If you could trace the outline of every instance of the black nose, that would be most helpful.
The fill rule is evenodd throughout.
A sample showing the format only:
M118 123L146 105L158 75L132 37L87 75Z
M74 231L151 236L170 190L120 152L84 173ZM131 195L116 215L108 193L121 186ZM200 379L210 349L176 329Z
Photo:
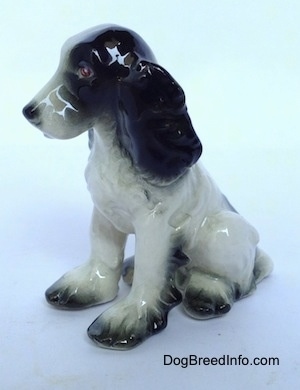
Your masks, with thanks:
M38 124L39 123L39 119L38 110L34 104L30 103L24 107L23 110L23 114L27 120L34 124Z

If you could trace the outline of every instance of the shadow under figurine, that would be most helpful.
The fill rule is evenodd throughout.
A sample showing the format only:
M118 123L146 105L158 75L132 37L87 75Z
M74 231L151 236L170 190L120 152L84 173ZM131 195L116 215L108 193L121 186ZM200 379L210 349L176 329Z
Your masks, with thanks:
M23 110L25 117L48 137L67 140L89 130L91 152L85 175L94 205L91 227L91 254L87 263L65 274L46 291L47 301L58 308L80 309L110 301L116 297L123 266L124 279L132 285L129 295L102 313L88 328L88 336L102 347L123 350L130 349L166 327L168 311L181 302L186 312L195 319L205 319L227 314L235 301L251 293L259 282L272 271L272 261L258 246L259 236L255 229L235 211L200 163L196 164L202 152L202 146L194 130L186 108L184 92L168 72L158 64L151 50L139 35L130 30L114 25L102 25L70 38L63 47L59 67L51 80ZM135 256L123 265L125 243L129 234L136 234Z

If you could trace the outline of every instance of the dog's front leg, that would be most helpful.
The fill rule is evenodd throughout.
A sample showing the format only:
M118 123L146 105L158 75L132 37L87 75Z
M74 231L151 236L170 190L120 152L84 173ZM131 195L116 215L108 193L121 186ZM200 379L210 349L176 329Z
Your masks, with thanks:
M88 262L70 271L64 275L46 291L46 298L49 303L57 307L67 309L79 309L106 302L114 299L118 291L118 284L121 273L121 267L124 255L124 248L127 236L119 231L98 211L94 209L92 218L90 234L91 242L91 254Z
M157 217L136 228L136 245L134 278L131 291L127 297L110 308L100 315L88 329L88 336L99 345L106 348L119 349L129 349L136 346L148 337L159 332L166 327L168 311L181 301L181 295L174 285L174 275L175 271L182 260L177 249L178 245L172 237L172 230L164 221Z

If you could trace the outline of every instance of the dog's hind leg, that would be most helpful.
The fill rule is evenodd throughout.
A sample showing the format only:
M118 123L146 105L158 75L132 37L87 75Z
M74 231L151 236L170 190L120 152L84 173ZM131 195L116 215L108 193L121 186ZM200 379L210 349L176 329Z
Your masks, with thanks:
M50 287L46 290L46 298L49 303L59 308L68 309L78 309L87 307L110 301L116 297L118 290L118 284L121 274L121 268L124 255L124 249L127 236L123 233L119 232L101 213L94 209L91 226L90 236L91 238L91 254L88 262L70 271L64 275Z
M185 285L183 289L183 307L186 313L192 317L198 319L207 319L226 314L231 308L235 300L237 300L240 296L240 291L237 284L219 275L215 275L209 272L205 272L201 269L195 267L190 269L189 270Z
M257 247L258 235L255 229L251 226L239 215L230 211L224 211L205 218L198 231L194 247L186 252L191 259L191 266L184 271L179 269L177 277L178 285L183 293L183 305L187 313L194 318L205 319L225 314L231 309L233 302L251 293L256 287L256 283L272 271L272 261Z

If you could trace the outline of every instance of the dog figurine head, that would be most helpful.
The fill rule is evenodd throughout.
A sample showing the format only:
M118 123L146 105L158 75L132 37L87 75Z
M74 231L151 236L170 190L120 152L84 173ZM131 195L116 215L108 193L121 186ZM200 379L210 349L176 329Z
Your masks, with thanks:
M73 138L92 128L105 132L105 128L114 129L114 134L111 134L124 152L131 160L134 166L146 176L155 177L164 181L171 181L183 175L200 157L203 147L194 130L186 108L183 90L167 71L157 64L152 51L139 35L130 30L115 25L103 25L88 30L69 39L62 48L60 64L54 76L23 110L25 117L48 137L62 139Z

